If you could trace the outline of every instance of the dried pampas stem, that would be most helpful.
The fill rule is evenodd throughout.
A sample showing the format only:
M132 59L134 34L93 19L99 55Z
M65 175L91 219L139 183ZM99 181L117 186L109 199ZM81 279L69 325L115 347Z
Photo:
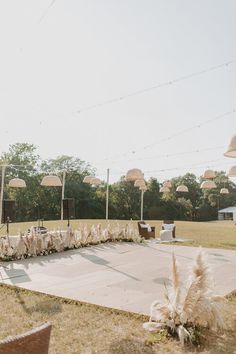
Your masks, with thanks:
M151 306L151 313L149 322L144 324L144 328L151 331L157 330L161 326L169 327L172 333L176 333L182 345L187 341L191 341L191 335L189 329L190 327L193 333L197 327L206 327L212 330L221 330L225 329L225 324L223 319L222 310L224 302L222 297L213 295L213 285L211 273L209 265L206 260L205 254L200 250L197 255L189 277L187 286L181 286L179 272L175 255L172 255L172 285L170 291L166 290L165 297L168 303L162 304L156 301Z
M122 230L117 222L117 224L113 229L108 222L106 228L102 228L101 224L89 228L87 225L83 226L79 225L78 230L73 231L69 227L66 232L62 233L59 229L43 235L39 232L35 231L34 227L31 228L29 233L25 235L20 234L18 238L13 238L17 241L11 245L9 240L0 239L0 260L7 260L7 261L24 258L42 255L47 255L54 252L61 252L65 250L91 245L96 245L102 242L123 241L141 242L141 238L136 228L131 223L126 225Z

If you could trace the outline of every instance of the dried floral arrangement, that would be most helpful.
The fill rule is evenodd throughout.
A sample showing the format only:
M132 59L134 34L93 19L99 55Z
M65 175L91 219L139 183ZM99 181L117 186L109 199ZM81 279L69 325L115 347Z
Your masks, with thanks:
M59 230L42 234L36 232L32 229L29 234L21 234L15 238L17 238L14 243L7 237L0 239L0 260L8 261L43 255L47 255L56 252L61 252L70 249L77 249L81 247L85 247L91 245L95 245L106 242L122 241L129 242L141 242L142 240L134 226L130 223L122 228L118 224L113 228L108 224L106 228L102 228L100 224L91 226L90 228L85 225L80 227L74 231L70 228L64 233Z
M170 289L166 289L165 295L166 303L162 304L156 301L151 304L151 313L149 322L144 323L143 327L150 331L155 331L163 327L167 328L170 333L178 337L182 345L188 341L192 342L199 332L205 328L213 331L226 329L222 314L225 302L224 298L213 294L213 282L209 265L206 260L206 256L201 249L196 257L195 261L191 270L186 284L182 284L180 280L180 274L175 255L172 256L172 284Z

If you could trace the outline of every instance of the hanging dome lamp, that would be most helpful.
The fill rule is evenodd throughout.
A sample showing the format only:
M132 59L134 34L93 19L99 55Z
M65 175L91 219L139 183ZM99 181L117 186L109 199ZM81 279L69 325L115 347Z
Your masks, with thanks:
M201 184L200 188L203 189L212 189L216 188L216 185L214 181L208 180L210 181L203 181Z
M227 175L229 176L227 177L236 177L236 166L232 166L229 171Z
M8 187L15 188L25 188L26 186L26 184L24 180L19 178L14 178L10 180L8 185L10 186Z
M147 190L147 186L146 185L144 186L140 186L139 189L140 190L144 192L148 191Z
M209 169L205 170L205 171L203 175L203 178L206 179L212 179L216 177L216 175L214 171Z
M236 158L236 135L234 135L231 139L230 143L227 150L224 154L224 156L234 158Z
M165 181L163 184L164 187L171 188L172 186L172 185L171 181Z
M127 172L126 177L126 181L135 181L139 179L143 179L144 177L144 176L141 170L134 168L136 169L132 169Z
M221 188L220 193L221 194L229 194L229 190L226 188Z
M44 176L41 182L41 186L56 187L61 187L62 185L62 183L59 177L55 175L46 175L48 176Z
M134 186L137 187L142 187L146 185L144 179L138 179L134 182Z
M93 177L92 179L91 177L90 183L91 185L96 186L100 185L102 183L100 179L95 177Z
M90 184L92 178L93 180L94 176L88 175L89 176L85 176L83 180L83 183Z
M170 189L166 186L164 186L160 188L160 193L169 193L170 191Z
M187 186L183 185L179 185L176 190L178 192L188 192L189 191Z

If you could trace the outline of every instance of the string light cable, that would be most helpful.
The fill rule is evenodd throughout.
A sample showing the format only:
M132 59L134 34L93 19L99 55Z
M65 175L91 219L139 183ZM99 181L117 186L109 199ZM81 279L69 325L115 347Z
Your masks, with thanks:
M144 173L149 175L154 173L156 176L156 173L165 173L170 171L188 169L193 167L197 167L201 168L204 167L211 168L218 165L214 164L217 162L223 161L221 157L220 159L210 160L204 161L194 164L186 166L180 166L168 168L153 170L147 170L143 171ZM7 166L13 168L16 172L20 172L19 167L23 167L26 171L28 169L21 165L8 165ZM116 175L123 176L127 173L124 171L119 171L117 169L115 173L113 170L113 175ZM102 179L105 178L105 174L99 174L99 173L96 175ZM36 172L44 174L45 174L45 171L34 170ZM63 171L57 172L59 171L55 171L56 174L63 172ZM227 160L227 165L232 163L228 161ZM0 165L1 168L4 165Z
M46 16L47 16L48 12L53 5L55 4L56 0L52 0L47 7L46 7L38 21L38 25L39 24L43 21Z
M132 158L125 161L131 162L129 161L135 161L152 160L162 158L167 158L179 156L188 155L195 153L197 154L198 153L209 151L213 151L224 148L224 146L219 146L215 147L201 149L197 149L190 151L179 152L171 154L166 154L143 157L137 158ZM110 165L121 161L123 160L118 160L110 162Z
M198 76L201 76L208 73L224 68L228 67L236 63L236 59L232 59L232 60L213 66L207 68L199 71L196 71L192 73L183 76L177 77L177 78L160 83L155 84L155 85L138 90L110 99L94 104L89 105L83 108L74 111L75 114L80 114L86 111L92 110L103 106L108 105L122 101L129 98L147 93L151 91L159 89L167 86L174 85L180 82L188 80Z
M145 174L160 173L177 170L188 169L193 167L197 167L201 168L204 167L211 168L218 165L214 164L217 163L222 162L224 161L226 165L229 165L233 163L228 161L227 162L221 158L219 159L209 160L196 163L196 164L181 166L179 166L168 168L153 170L144 170L143 173ZM117 175L124 176L126 175L126 171L118 171L117 169L117 172L113 172L113 175ZM102 178L105 177L105 174L98 174L98 176Z
M108 157L104 159L97 162L95 163L97 164L101 164L107 161L111 161L109 164L119 160L121 158L127 157L127 156L131 154L133 155L141 151L146 150L157 145L161 144L161 143L170 141L170 140L188 133L193 130L201 128L206 125L221 119L225 118L230 117L236 113L236 109L235 108L222 114L216 116L207 120L194 125L185 129L183 129L179 131L178 132L158 140L150 144L146 145L143 146L135 150L130 150L125 152L121 154L116 155L112 157Z

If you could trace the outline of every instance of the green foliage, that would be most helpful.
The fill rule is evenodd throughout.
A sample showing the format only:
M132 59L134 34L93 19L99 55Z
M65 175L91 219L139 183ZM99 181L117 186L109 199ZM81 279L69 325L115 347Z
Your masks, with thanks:
M106 184L94 188L81 182L86 175L95 173L95 169L85 162L76 157L63 155L54 159L42 160L37 153L37 147L32 144L24 143L17 143L10 146L8 151L3 153L0 159L0 164L7 164L5 183L4 198L15 199L17 203L17 221L27 221L42 218L46 220L60 218L61 200L61 187L42 187L40 183L44 175L51 173L58 174L62 179L63 171L66 171L65 198L75 198L76 218L87 219L105 219L106 193ZM236 204L236 185L220 170L215 179L217 189L201 191L200 187L201 183L194 174L189 173L172 179L172 185L171 192L167 194L160 194L160 184L154 177L147 181L147 190L144 194L144 219L203 220L212 220L217 218L217 209ZM140 209L141 191L123 177L119 181L109 186L109 218L114 219L140 219ZM26 181L27 188L21 189L14 189L7 186L10 179L18 176ZM182 184L187 185L189 192L185 193L176 192L176 187ZM229 188L230 195L222 195L218 192L224 187Z
M136 188L132 182L127 182L123 176L119 182L113 184L110 188L110 202L113 207L113 214L115 211L117 216L114 215L114 218L129 220L130 219L140 219L140 203L141 193L138 188ZM111 216L112 218L112 213Z

